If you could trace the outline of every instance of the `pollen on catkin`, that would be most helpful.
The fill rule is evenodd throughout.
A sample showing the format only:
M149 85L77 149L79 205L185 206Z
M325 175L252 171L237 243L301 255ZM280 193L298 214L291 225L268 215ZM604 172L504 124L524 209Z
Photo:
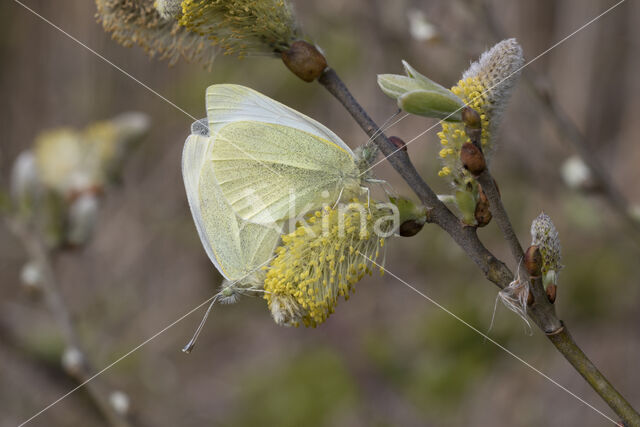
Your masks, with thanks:
M473 63L456 86L452 87L452 92L460 98L480 115L481 125L481 132L480 141L485 157L488 161L493 148L493 138L513 86L517 78L518 71L524 62L522 49L515 39L509 39L501 42L482 54L478 61ZM463 166L460 160L460 151L463 144L470 141L463 123L442 123L442 130L437 134L443 147L439 154L442 164L442 168L438 175L448 180L456 190L469 192L477 199L477 187L471 175Z
M293 41L297 38L296 23L291 7L287 0L182 0L182 15L179 20L180 24L190 30L206 38L222 49L225 55L235 55L242 57L251 54L279 54L288 49Z
M97 10L97 18L107 32L111 33L113 38L119 43L127 47L137 45L141 47L152 57L157 56L161 59L167 59L170 65L174 64L181 58L194 62L198 62L210 68L218 51L217 47L207 38L180 26L176 20L164 19L156 8L154 0L96 0Z
M376 260L380 255L385 239L377 234L377 230L387 232L393 227L393 223L390 209L379 205L360 203L354 200L351 204L333 208L327 207L311 214L291 233L282 237L282 245L275 250L276 257L267 268L266 279L264 283L265 296L274 319L279 324L297 326L301 324L314 327L326 320L336 307L339 295L347 299L357 283L366 274L371 274L372 260Z

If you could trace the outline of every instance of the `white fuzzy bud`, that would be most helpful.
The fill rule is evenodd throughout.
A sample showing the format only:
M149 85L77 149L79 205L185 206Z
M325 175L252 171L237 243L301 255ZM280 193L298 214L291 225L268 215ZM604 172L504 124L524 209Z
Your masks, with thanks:
M38 174L38 170L35 157L32 151L28 150L20 153L14 163L11 175L11 195L16 202L20 204L29 202L35 195L39 187Z
M472 63L468 70L463 74L462 79L475 78L479 79L483 92L485 92L487 105L483 108L490 118L490 133L496 130L513 88L518 79L519 73L524 64L524 58L521 46L514 38L501 41L480 56L479 60Z
M127 415L130 409L130 399L127 394L118 390L111 393L109 397L110 404L117 413L122 416Z
M64 352L62 356L61 362L62 366L66 372L73 376L77 376L82 373L82 369L84 362L84 357L81 351L74 347L68 347Z
M91 193L84 193L74 200L69 209L69 228L67 236L67 240L72 244L79 245L87 242L92 235L96 222L98 213L99 203L97 196Z
M124 112L111 119L111 122L116 128L120 138L128 140L135 140L145 135L149 131L151 124L151 120L147 114L139 112Z
M567 186L573 189L583 189L587 188L592 180L592 176L590 170L582 160L582 159L576 156L572 156L564 162L561 168L561 174Z
M42 279L42 273L40 268L38 264L32 261L30 261L23 266L21 270L20 275L21 282L27 289L31 289L36 290L40 288L40 284Z
M156 0L154 4L156 9L163 19L167 20L176 19L181 16L182 12L181 0Z
M538 247L542 257L542 268L545 284L550 283L557 284L558 273L564 267L560 264L561 258L561 249L558 232L550 217L542 212L532 223L531 228L532 244Z
M410 9L407 14L407 16L409 23L409 32L415 41L424 42L431 41L438 38L439 34L435 26L427 19L425 14L421 11L416 9Z

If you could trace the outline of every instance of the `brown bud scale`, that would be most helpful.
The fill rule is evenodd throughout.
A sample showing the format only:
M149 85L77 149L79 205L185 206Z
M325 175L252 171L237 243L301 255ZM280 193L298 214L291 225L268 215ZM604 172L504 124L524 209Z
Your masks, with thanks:
M289 50L282 52L281 56L284 63L294 74L306 82L311 82L317 79L327 67L327 62L325 57L316 47L305 41L297 41L292 43Z
M482 189L479 183L478 186L478 197L474 214L478 227L483 227L489 224L492 218L492 214L490 210L490 206L489 201Z
M421 231L425 223L423 221L411 220L407 220L401 224L399 228L399 232L400 236L405 237L411 237L415 235Z
M539 277L541 274L542 256L537 246L533 245L528 248L525 254L524 260L524 264L526 269L528 273L531 277Z
M479 148L475 144L467 142L461 146L460 158L462 163L465 169L467 169L472 175L476 176L481 174L486 168L486 162L483 154Z
M555 302L557 293L557 286L554 284L549 284L546 289L546 293L549 301L552 305Z
M406 152L407 148L405 142L400 138L396 136L390 136L388 139L396 148Z
M479 114L473 109L467 106L462 109L461 116L462 114L462 120L467 127L477 129L481 128L481 119Z

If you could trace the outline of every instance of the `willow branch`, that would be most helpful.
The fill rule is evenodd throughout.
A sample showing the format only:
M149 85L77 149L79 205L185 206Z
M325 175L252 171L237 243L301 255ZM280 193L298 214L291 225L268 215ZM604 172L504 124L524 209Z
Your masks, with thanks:
M95 370L91 368L84 353L81 349L77 335L70 315L60 291L59 284L50 259L50 254L39 236L19 220L6 218L6 222L11 232L18 238L25 249L30 259L37 264L41 275L40 281L46 303L57 324L65 343L66 351L73 351L78 357L77 363L72 366L65 366L65 372L73 379L79 383L86 383L85 386L92 401L107 421L114 427L131 427L129 420L113 408L109 400L109 389L97 379L92 378Z
M351 94L334 70L327 68L318 80L345 108L360 126L370 137L394 168L399 173L425 205L430 208L432 221L446 231L475 263L480 267L486 278L501 288L507 287L513 278L511 271L486 248L478 238L474 227L464 226L452 212L439 200L434 192L420 176L404 150L399 150L390 141ZM570 336L567 329L556 316L553 308L544 295L534 290L534 302L529 310L529 314L539 327L544 331L555 346L621 419L630 425L640 425L640 416L600 372L595 367ZM493 209L492 215L500 217L507 232L509 243L515 258L521 258L522 250L509 221L492 178L488 172L481 183ZM531 288L543 288L541 284Z
M485 169L476 179L480 184L489 201L493 218L497 223L503 234L504 239L508 244L514 260L519 267L520 280L531 284L530 289L534 298L534 303L528 310L530 316L545 333L554 333L562 327L561 321L557 317L555 313L554 307L548 300L544 289L540 280L531 280L523 262L524 258L524 252L520 243L514 231L510 220L502 202L494 180L491 175L488 169Z
M629 226L635 233L636 243L640 243L640 221L632 215L630 203L613 183L610 175L599 160L591 148L587 136L583 134L575 123L567 114L547 89L536 83L525 74L522 78L524 84L542 107L546 120L554 126L559 134L571 143L591 172L592 177L601 195L608 200L610 206ZM505 38L505 33L494 17L487 3L480 1L473 1L467 4L476 16L482 16L489 31L494 38L501 40Z
M612 385L608 380L596 367L576 343L566 328L562 327L560 330L553 334L549 334L548 338L567 360L581 375L625 423L626 426L640 426L640 415L629 403Z
M435 193L424 181L415 168L404 150L399 150L392 144L384 133L380 132L378 127L352 95L337 75L334 70L327 68L318 80L332 95L338 99L360 126L370 137L394 168L410 186L424 205L430 208L433 222L442 228L459 244L482 271L489 280L501 288L507 287L513 279L513 273L490 252L483 245L478 238L474 227L464 227L456 216L440 201Z

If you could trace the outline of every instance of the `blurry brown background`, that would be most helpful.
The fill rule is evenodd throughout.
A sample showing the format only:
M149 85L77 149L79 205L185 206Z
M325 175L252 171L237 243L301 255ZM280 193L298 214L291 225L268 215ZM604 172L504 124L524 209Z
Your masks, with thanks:
M262 299L246 299L237 305L216 307L192 355L179 352L200 320L201 311L193 314L105 373L101 380L129 395L137 425L148 426L494 426L602 426L608 421L387 275L362 280L355 295L317 329L289 329L275 326ZM146 111L153 119L153 131L126 163L123 186L107 194L94 240L82 251L65 254L56 264L65 296L92 364L102 368L214 294L221 279L200 245L187 205L180 172L180 155L191 119L10 0L0 4L0 173L5 183L13 160L45 128L63 125L80 126L130 110ZM574 151L570 143L559 136L524 83L519 84L508 110L492 167L520 238L528 244L529 223L542 209L554 219L561 236L565 268L560 275L557 308L580 344L631 403L640 406L639 246L629 236L618 216L596 195L579 194L562 184L559 167ZM520 42L529 60L615 3L601 0L515 2L490 1L491 25L471 1L326 0L293 2L306 33L325 50L330 62L379 124L395 112L395 105L376 88L377 73L401 73L401 58L445 86L453 85L472 59L496 42L495 26ZM527 78L547 87L588 138L588 143L628 198L640 203L639 165L640 53L640 4L630 0L526 68ZM353 121L319 85L300 82L272 58L218 58L211 73L194 64L181 63L174 67L146 57L140 49L119 47L95 22L93 1L23 0L30 7L196 117L205 117L204 90L211 83L228 82L248 85L325 123L354 148L367 139ZM26 295L18 283L25 253L4 228L0 227L0 426L17 425L77 385L59 371L62 342L46 308ZM442 231L427 226L416 238L391 240L386 267L480 329L488 329L497 291ZM528 337L519 318L499 305L491 334L501 343L606 413L610 410L537 331ZM99 426L105 423L82 389L29 423L34 426ZM437 176L437 138L432 131L408 147L411 156L428 182L441 191L447 188ZM439 40L421 41L412 36L408 16L422 13L440 32ZM404 120L388 132L408 140L434 123L415 116ZM480 232L486 244L513 267L495 223ZM386 163L376 168L377 177L388 179L399 193L412 195Z

